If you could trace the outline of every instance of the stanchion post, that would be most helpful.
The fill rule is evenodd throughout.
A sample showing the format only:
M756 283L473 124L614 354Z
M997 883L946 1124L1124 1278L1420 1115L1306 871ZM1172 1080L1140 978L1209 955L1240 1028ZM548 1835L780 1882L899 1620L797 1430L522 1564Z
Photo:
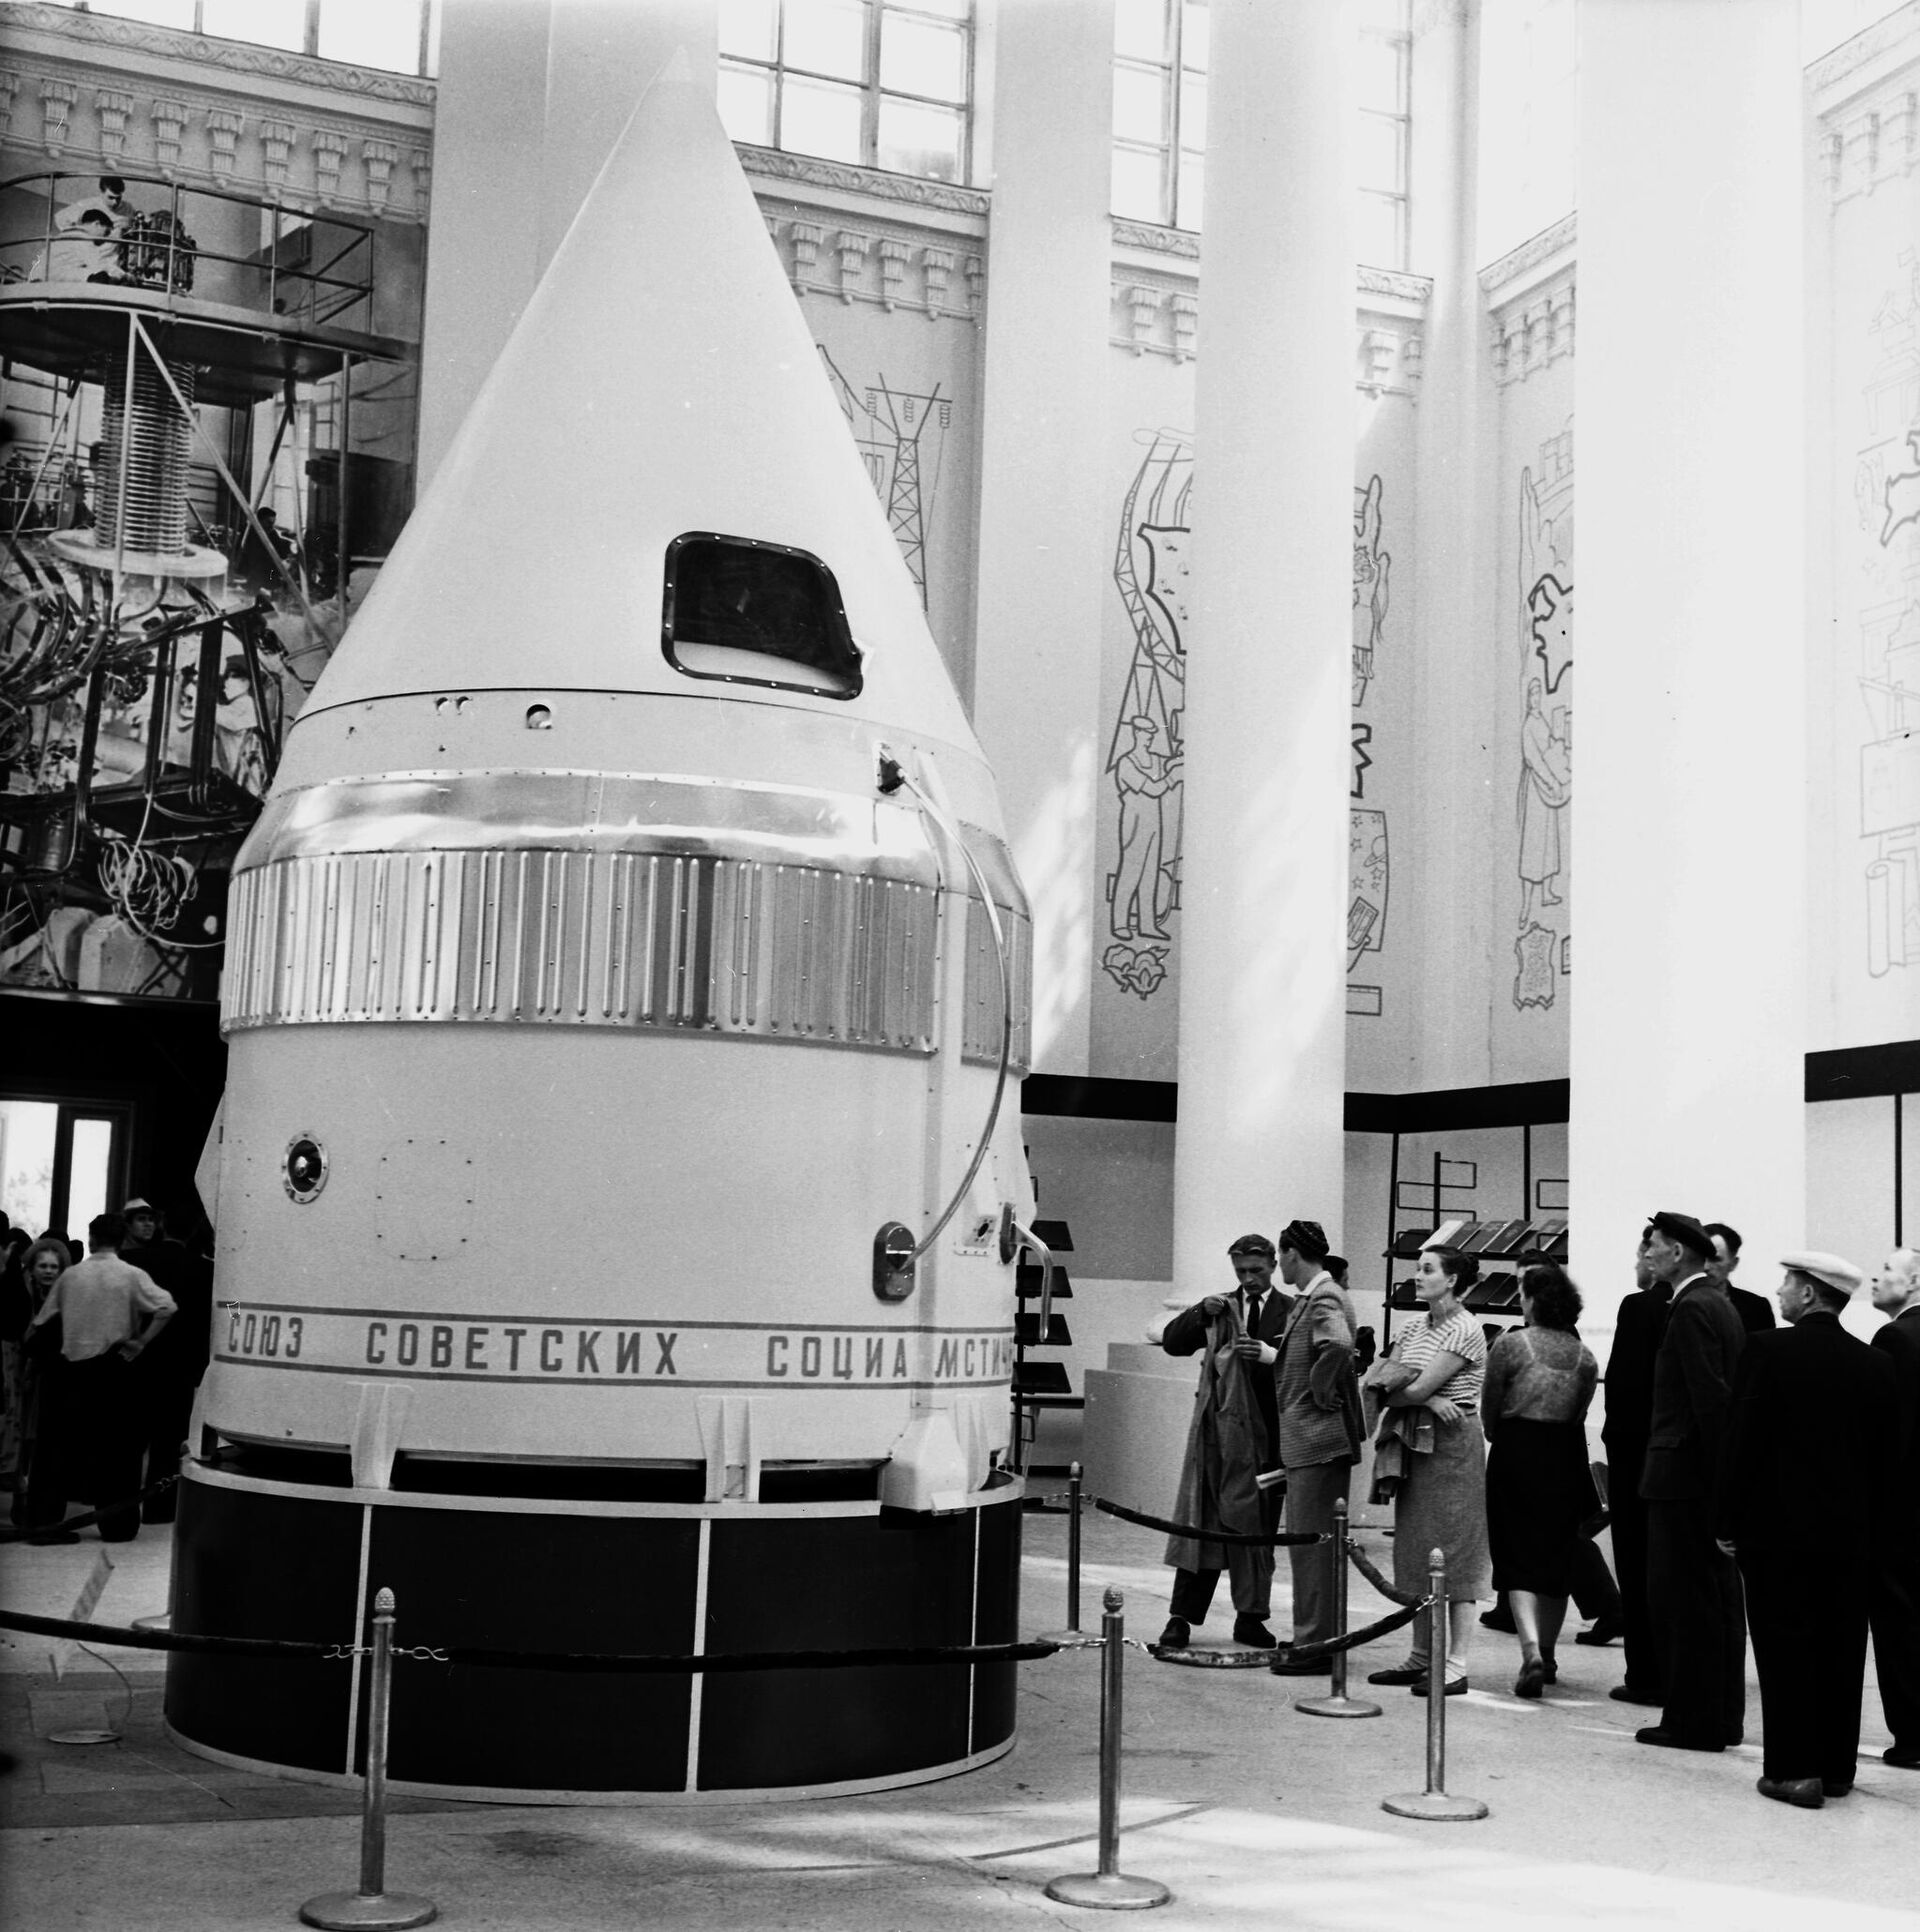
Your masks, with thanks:
M1403 1794L1382 1799L1382 1808L1394 1815L1429 1821L1472 1821L1488 1817L1488 1805L1476 1799L1448 1795L1445 1790L1446 1662L1450 1628L1444 1552L1437 1548L1430 1552L1429 1665L1426 1740L1426 1790L1421 1793Z
M1116 1588L1108 1587L1103 1600L1099 1767L1100 1771L1098 1836L1099 1861L1096 1873L1056 1877L1045 1886L1046 1896L1059 1902L1098 1909L1149 1909L1171 1901L1170 1889L1154 1880L1122 1874L1119 1870L1119 1800L1123 1703L1124 1637L1123 1594Z
M1068 1495L1069 1519L1068 1572L1068 1611L1067 1628L1077 1633L1080 1629L1083 1465L1077 1460L1070 1463Z
M382 1588L377 1592L371 1626L368 1718L358 1892L325 1894L308 1901L298 1909L301 1922L326 1932L401 1932L430 1923L437 1915L437 1905L425 1897L385 1892L385 1847L386 1760L390 1711L392 1640L397 1602L391 1590Z
M1381 1705L1348 1695L1348 1652L1340 1649L1331 1657L1331 1684L1328 1696L1296 1700L1294 1708L1305 1714L1334 1718L1368 1718L1382 1715ZM1345 1637L1349 1628L1348 1529L1349 1510L1347 1500L1342 1496L1334 1502L1332 1539L1327 1548L1332 1571L1331 1592L1336 1637Z
M1039 1633L1044 1640L1062 1643L1078 1643L1084 1639L1080 1626L1081 1588L1082 1496L1083 1473L1081 1463L1070 1463L1067 1508L1068 1519L1067 1586L1067 1620L1064 1628Z

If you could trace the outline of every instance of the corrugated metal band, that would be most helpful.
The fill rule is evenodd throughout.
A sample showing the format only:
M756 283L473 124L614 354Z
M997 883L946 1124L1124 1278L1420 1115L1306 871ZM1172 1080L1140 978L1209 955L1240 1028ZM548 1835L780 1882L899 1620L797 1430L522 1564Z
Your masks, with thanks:
M242 856L229 899L224 1029L332 1023L485 1021L706 1030L925 1054L934 1051L941 870L922 819L890 807L881 826L869 802L777 793L741 802L741 788L538 774L548 788L530 813L528 788L515 786L514 811L473 810L477 782L376 781L314 788L271 807ZM1003 846L969 827L1014 954L1015 1066L1024 1072L1029 1050L1030 920ZM968 897L963 1057L990 1063L999 1053L999 980L983 905ZM949 882L968 882L957 855L946 854ZM480 791L493 794L508 774L487 774ZM643 785L678 796L635 797Z

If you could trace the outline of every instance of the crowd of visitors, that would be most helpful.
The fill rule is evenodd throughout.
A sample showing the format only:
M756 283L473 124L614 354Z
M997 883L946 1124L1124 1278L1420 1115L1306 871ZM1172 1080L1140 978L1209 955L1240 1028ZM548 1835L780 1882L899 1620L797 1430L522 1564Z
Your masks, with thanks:
M1424 1317L1402 1327L1384 1358L1362 1365L1352 1306L1318 1224L1295 1220L1277 1241L1243 1235L1229 1251L1240 1285L1173 1316L1158 1338L1170 1354L1202 1354L1202 1376L1181 1477L1167 1559L1178 1573L1161 1649L1184 1650L1224 1568L1233 1575L1236 1643L1271 1649L1269 1551L1208 1541L1205 1533L1272 1534L1283 1515L1288 1530L1325 1530L1372 1433L1372 1502L1392 1504L1395 1589L1425 1595L1432 1549L1447 1563L1449 1629L1416 1619L1406 1660L1371 1673L1369 1682L1428 1693L1433 1642L1444 1643L1444 1693L1464 1694L1475 1622L1512 1631L1521 1649L1514 1695L1537 1700L1558 1680L1556 1649L1572 1598L1596 1618L1575 1640L1600 1647L1624 1639L1624 1678L1611 1697L1660 1711L1634 1735L1643 1746L1715 1753L1745 1741L1746 1644L1751 1636L1763 1711L1763 1796L1811 1809L1852 1790L1870 1638L1891 1743L1885 1762L1920 1770L1920 1489L1905 1475L1920 1450L1920 1250L1897 1248L1871 1282L1872 1303L1888 1319L1868 1346L1838 1321L1863 1274L1841 1257L1804 1250L1783 1256L1777 1308L1731 1283L1743 1245L1734 1227L1663 1211L1646 1223L1604 1371L1577 1333L1583 1297L1564 1269L1542 1256L1522 1265L1519 1325L1489 1341L1466 1301L1479 1276L1474 1256L1440 1244L1421 1251L1413 1286ZM1324 1545L1294 1546L1294 1647L1331 1637ZM1590 1460L1586 1417L1598 1387L1605 1387L1604 1464ZM1276 1671L1311 1675L1329 1663L1282 1657ZM1610 1524L1618 1585L1593 1541Z
M0 1482L12 1486L11 1520L39 1543L78 1541L63 1524L74 1503L100 1508L99 1536L110 1543L137 1537L141 1525L173 1521L174 1493L142 1494L178 1471L195 1389L206 1367L210 1342L212 1260L165 1235L161 1214L147 1199L135 1197L120 1212L97 1215L89 1224L84 1258L61 1230L34 1238L7 1223L0 1231Z

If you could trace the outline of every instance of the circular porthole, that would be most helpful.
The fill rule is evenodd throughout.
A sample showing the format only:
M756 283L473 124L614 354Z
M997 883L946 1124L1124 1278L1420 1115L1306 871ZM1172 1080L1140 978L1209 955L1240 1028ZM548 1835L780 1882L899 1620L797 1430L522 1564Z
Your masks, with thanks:
M295 1137L288 1145L283 1168L283 1183L293 1201L304 1204L312 1201L324 1189L328 1172L328 1160L324 1148L313 1136L304 1134Z

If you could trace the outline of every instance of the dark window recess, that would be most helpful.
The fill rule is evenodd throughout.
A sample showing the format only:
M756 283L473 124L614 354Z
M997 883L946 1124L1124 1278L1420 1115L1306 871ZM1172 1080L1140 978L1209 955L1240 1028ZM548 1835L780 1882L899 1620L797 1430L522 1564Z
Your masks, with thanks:
M667 546L662 645L670 663L690 676L798 690L837 698L852 698L861 690L860 653L849 632L838 588L830 569L807 552L736 537L689 532Z

